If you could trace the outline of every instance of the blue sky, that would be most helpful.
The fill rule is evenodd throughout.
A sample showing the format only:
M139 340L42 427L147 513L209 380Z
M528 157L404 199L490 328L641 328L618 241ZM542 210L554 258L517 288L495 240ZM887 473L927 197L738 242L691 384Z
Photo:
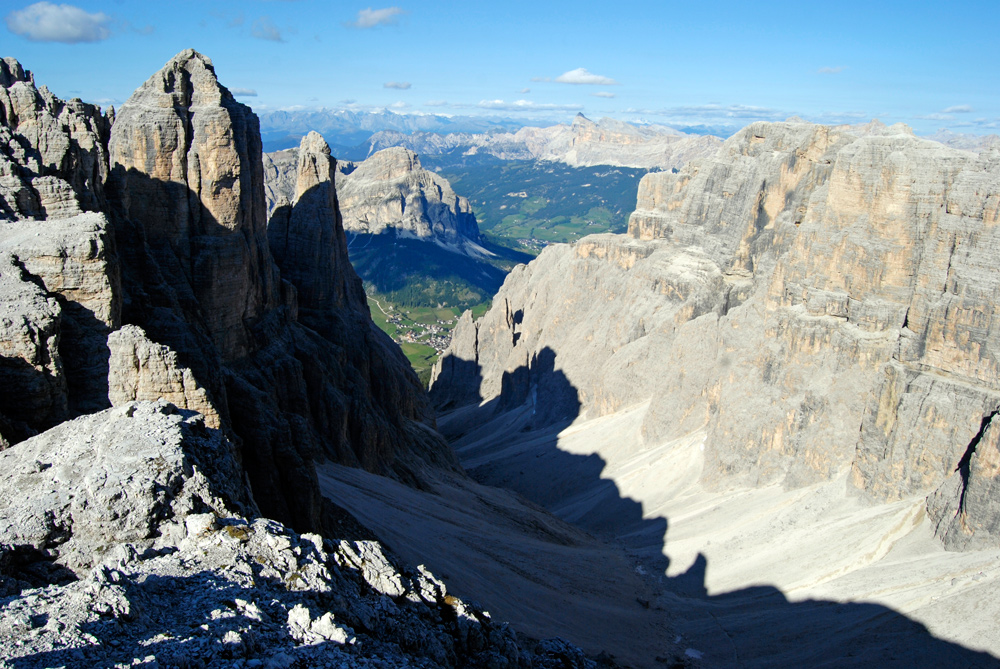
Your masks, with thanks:
M1000 133L1000 41L994 36L1000 21L1000 2L690 2L606 2L542 0L495 3L437 0L374 5L336 0L248 0L244 2L116 0L39 3L3 0L0 55L16 57L58 96L117 105L179 50L192 47L212 58L221 81L259 112L285 108L388 108L404 113L484 114L567 120L580 111L593 118L605 116L679 126L699 124L741 126L753 120L780 120L795 114L816 122L903 121L925 134L943 127L957 132Z

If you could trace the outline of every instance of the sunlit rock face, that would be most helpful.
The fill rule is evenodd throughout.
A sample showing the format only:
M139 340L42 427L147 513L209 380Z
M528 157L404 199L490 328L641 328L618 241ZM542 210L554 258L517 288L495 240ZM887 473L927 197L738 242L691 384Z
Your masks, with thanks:
M121 201L127 216L142 223L151 249L161 264L174 265L168 279L183 293L190 292L201 307L213 342L224 359L231 360L247 354L253 347L246 323L279 306L279 282L266 241L259 121L249 108L235 101L229 91L218 83L211 60L190 49L179 54L141 86L122 107L116 118L109 146L111 167L120 186Z
M522 373L547 348L554 356L553 372L562 374L579 395L579 414L592 419L649 399L641 435L650 444L706 429L703 483L713 489L777 484L793 489L849 473L853 489L872 503L933 495L929 509L948 548L995 543L1000 515L990 496L997 476L993 417L1000 403L997 355L1000 337L993 315L1000 277L993 269L1000 249L1000 152L967 153L914 137L904 126L830 127L788 122L752 124L726 142L713 158L694 161L677 173L654 173L643 178L627 236L602 235L546 250L534 263L512 273L482 320L463 319L436 372L431 391L442 405L503 398L522 381L528 391L542 382Z

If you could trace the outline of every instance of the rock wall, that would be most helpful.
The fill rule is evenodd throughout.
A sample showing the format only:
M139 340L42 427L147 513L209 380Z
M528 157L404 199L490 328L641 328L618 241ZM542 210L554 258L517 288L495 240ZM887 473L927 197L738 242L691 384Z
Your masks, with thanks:
M188 294L199 304L211 338L224 361L243 357L254 347L248 324L279 305L279 281L266 244L266 222L262 205L263 169L257 158L261 153L259 125L251 109L237 102L217 80L210 60L190 50L180 54L142 85L122 107L116 117L109 144L110 163L125 216L142 223L148 245L161 266L169 268L165 275L179 293Z
M714 488L809 485L848 472L856 492L873 503L916 497L932 497L928 507L948 548L965 548L998 541L992 418L1000 404L995 352L1000 344L992 312L1000 281L992 270L999 244L1000 153L990 150L975 155L916 138L903 126L824 127L801 123L756 123L726 141L714 158L693 162L677 174L655 173L643 178L628 236L601 235L546 250L536 261L510 275L489 313L477 322L463 319L432 380L431 394L441 406L495 399L488 410L504 407L504 397L528 397L542 385L528 373L543 353L553 360L550 373L574 391L555 418L594 417L650 400L641 431L649 444L707 428L703 482Z
M404 148L390 148L376 153L360 163L334 161L336 193L344 229L348 232L364 234L382 234L389 231L427 241L431 241L455 251L477 256L486 252L479 246L479 231L475 216L467 199L456 194L447 180L423 168L416 154ZM302 152L313 150L306 147L323 141L318 133L310 132L298 150L286 150L264 155L268 214L271 218L283 207L302 197L301 183L297 183L302 167Z
M137 400L169 399L182 409L203 413L207 425L226 434L264 514L305 530L322 528L327 506L319 492L313 461L327 458L419 484L424 467L457 468L452 453L436 433L428 399L401 352L372 324L360 283L349 263L332 180L335 166L319 136L302 148L294 204L290 204L276 264L268 239L257 117L218 82L211 60L189 49L176 56L137 90L114 118L82 103L63 103L41 89L16 61L6 60L0 73L3 130L22 153L4 151L4 221L0 223L1 287L11 300L6 306L0 364L18 383L0 393L0 433L8 446L72 417ZM43 184L53 185L73 207L56 208L45 203Z
M361 163L344 165L337 176L337 192L341 205L345 229L350 232L380 234L391 227L398 233L408 234L462 250L476 246L479 239L479 229L468 200L454 192L447 180L423 168L416 154L406 149L390 148L376 153Z

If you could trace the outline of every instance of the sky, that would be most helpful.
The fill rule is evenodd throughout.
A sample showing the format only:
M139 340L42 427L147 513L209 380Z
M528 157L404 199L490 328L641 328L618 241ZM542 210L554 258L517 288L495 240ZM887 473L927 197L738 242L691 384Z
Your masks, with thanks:
M1000 19L1000 0L939 2L788 2L525 0L494 2L427 0L372 5L341 0L177 0L167 3L131 0L80 0L70 3L1 0L0 56L14 56L57 96L119 107L137 87L180 50L194 48L212 59L221 82L259 113L283 109L389 109L396 112L502 116L567 121L577 114L675 126L742 126L754 120L783 120L793 115L821 123L906 122L922 135L942 129L973 134L1000 133L1000 42L995 35Z

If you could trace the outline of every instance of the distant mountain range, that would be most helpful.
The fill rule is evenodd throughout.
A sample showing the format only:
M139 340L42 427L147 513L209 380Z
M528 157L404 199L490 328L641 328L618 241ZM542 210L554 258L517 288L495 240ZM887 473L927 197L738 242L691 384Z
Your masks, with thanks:
M608 118L594 122L579 113L570 124L533 126L523 121L499 118L402 115L387 111L359 112L321 110L317 111L278 112L260 115L265 151L276 151L295 146L310 129L321 133L340 159L359 160L389 147L403 147L424 155L439 155L456 152L463 154L484 153L505 160L542 160L563 162L572 166L608 165L643 168L677 169L691 159L712 154L722 142L712 135L686 133L667 126L629 123Z
M405 133L421 132L450 133L481 133L495 131L506 132L530 125L546 124L541 120L485 116L463 116L400 114L386 110L363 111L319 109L311 110L279 111L258 113L264 150L268 152L297 147L301 139L311 130L318 131L331 146L338 157L355 160L366 158L367 146L359 154L346 155L342 149L354 149L366 143L373 134L382 131L391 131Z
M633 124L605 117L596 122L579 113L570 124L562 124L546 127L524 127L515 132L467 133L446 134L418 132L407 135L392 131L382 131L373 135L369 141L372 152L391 146L402 146L425 155L438 155L458 151L464 154L484 153L505 160L540 160L561 162L576 167L603 165L640 168L678 169L691 159L713 154L721 144L720 138L709 135L690 135L666 126Z

